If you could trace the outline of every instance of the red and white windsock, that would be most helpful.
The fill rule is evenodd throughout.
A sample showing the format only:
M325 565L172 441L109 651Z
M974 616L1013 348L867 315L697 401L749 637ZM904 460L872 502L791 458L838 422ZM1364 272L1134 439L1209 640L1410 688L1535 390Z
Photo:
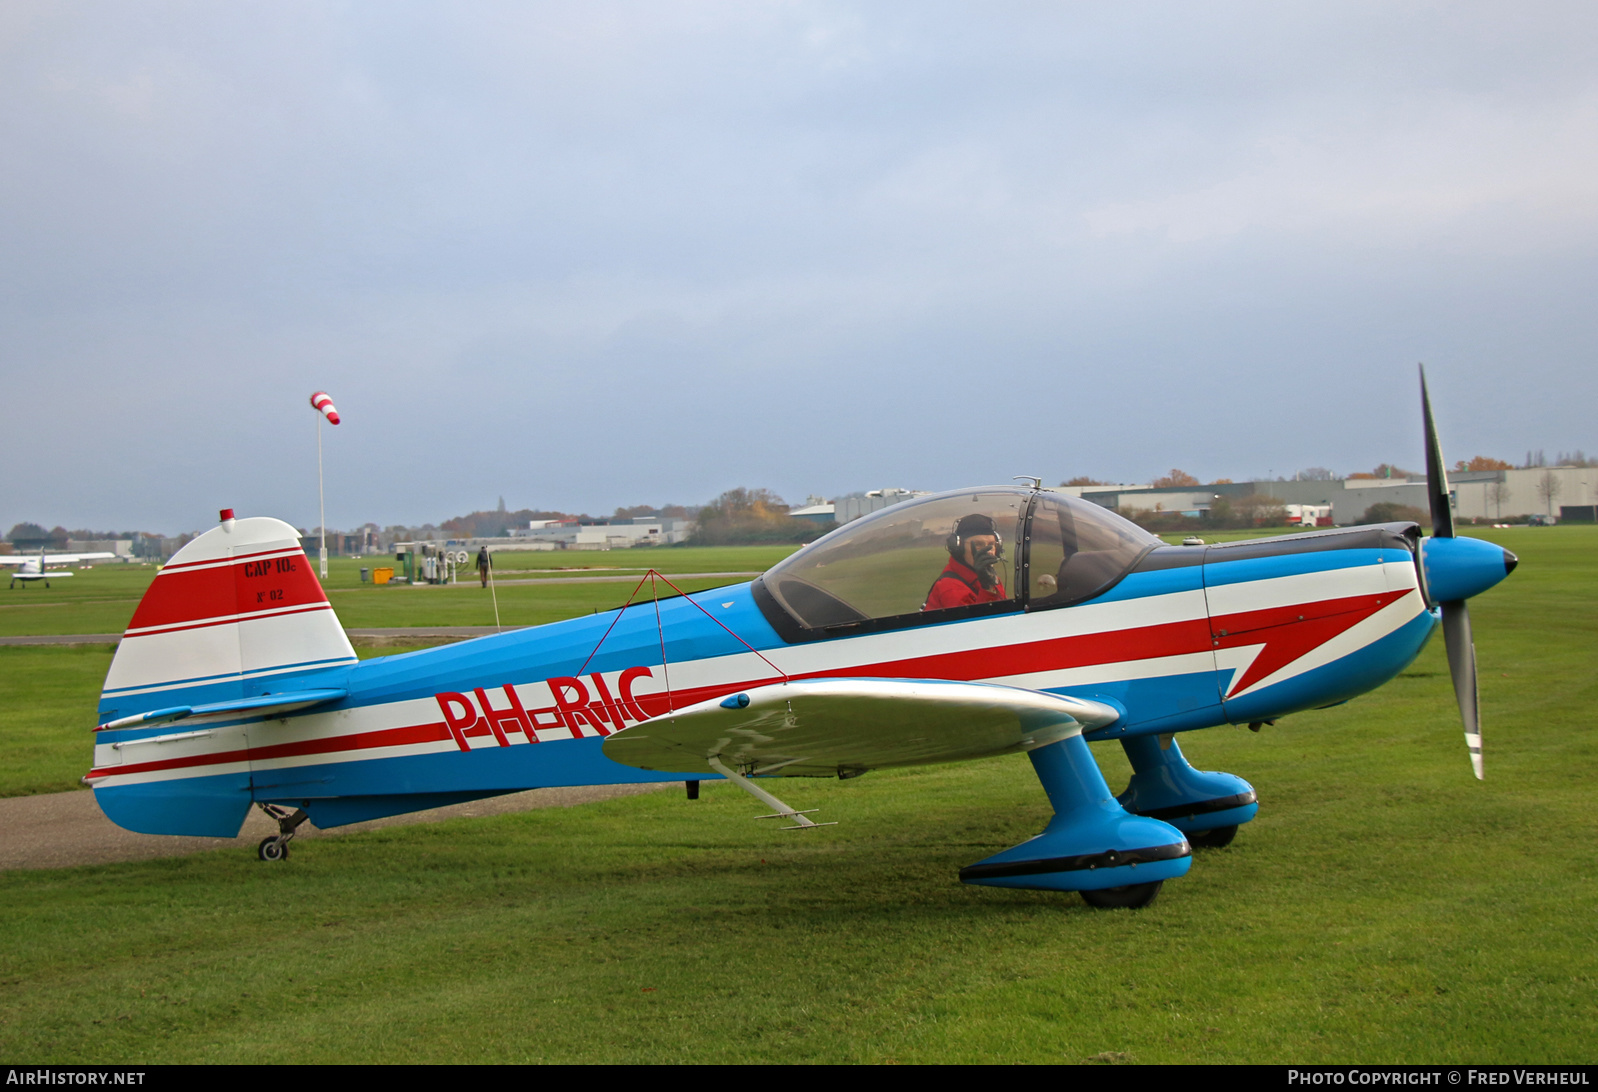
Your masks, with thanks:
M340 422L340 417L329 395L324 391L317 391L310 396L310 403L313 407L324 415L331 424L337 426Z

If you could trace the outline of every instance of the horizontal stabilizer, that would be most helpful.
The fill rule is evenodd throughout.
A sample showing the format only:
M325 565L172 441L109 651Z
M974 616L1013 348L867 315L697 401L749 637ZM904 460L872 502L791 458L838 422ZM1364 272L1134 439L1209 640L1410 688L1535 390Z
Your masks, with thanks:
M179 706L160 709L111 721L98 726L97 730L121 729L194 718L235 718L246 715L261 716L294 712L347 697L347 689L326 688L274 694L194 706Z
M1120 711L1104 703L989 683L864 678L799 680L762 686L671 712L605 737L603 751L613 761L643 769L716 772L717 763L753 775L850 777L874 769L946 762L1027 751L1115 722Z

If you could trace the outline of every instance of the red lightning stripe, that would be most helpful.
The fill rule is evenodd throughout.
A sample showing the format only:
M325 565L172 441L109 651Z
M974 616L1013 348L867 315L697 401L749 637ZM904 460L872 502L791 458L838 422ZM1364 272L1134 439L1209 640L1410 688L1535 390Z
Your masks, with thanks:
M1375 614L1404 593L1387 592L1243 612L1211 618L1212 642L1217 650L1263 645L1258 654L1229 690L1226 697L1231 697Z

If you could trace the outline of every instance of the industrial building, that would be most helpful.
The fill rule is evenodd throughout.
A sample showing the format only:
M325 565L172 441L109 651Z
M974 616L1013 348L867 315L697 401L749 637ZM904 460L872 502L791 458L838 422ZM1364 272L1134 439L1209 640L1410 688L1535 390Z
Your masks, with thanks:
M527 528L516 528L511 531L512 547L543 543L549 549L602 550L657 545L668 545L686 541L693 529L693 520L679 517L635 517L629 520L602 523L573 520L553 520L531 521Z
M1200 518L1223 496L1232 502L1247 495L1270 496L1286 506L1329 506L1331 525L1347 525L1357 522L1372 505L1384 502L1427 510L1429 506L1424 475L1387 479L1359 478L1323 480L1257 481L1168 488L1139 485L1060 487L1060 491L1074 494L1127 515L1140 511L1172 512ZM1486 471L1450 471L1448 477L1457 518L1495 521L1539 515L1589 521L1598 502L1598 467L1539 467Z

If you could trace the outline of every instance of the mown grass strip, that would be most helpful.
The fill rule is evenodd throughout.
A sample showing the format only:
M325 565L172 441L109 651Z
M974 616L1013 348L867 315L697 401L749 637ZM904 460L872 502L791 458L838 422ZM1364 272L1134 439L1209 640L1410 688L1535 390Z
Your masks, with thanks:
M1092 912L1074 897L959 886L957 868L1037 832L1049 810L1024 758L874 774L847 782L789 782L783 797L842 825L786 836L750 819L756 807L723 785L691 804L672 791L578 807L300 842L288 863L269 867L233 850L168 861L7 875L0 900L0 1057L36 1062L435 1061L1083 1061L1112 1056L1140 1062L1587 1062L1598 1005L1594 788L1598 745L1589 724L1598 682L1598 534L1557 528L1498 533L1524 560L1510 581L1472 603L1482 678L1488 781L1471 778L1440 641L1388 687L1341 707L1290 717L1257 735L1228 727L1181 737L1194 764L1242 773L1259 789L1263 811L1228 850L1207 851L1144 912ZM1095 748L1112 786L1127 776L1118 747Z

